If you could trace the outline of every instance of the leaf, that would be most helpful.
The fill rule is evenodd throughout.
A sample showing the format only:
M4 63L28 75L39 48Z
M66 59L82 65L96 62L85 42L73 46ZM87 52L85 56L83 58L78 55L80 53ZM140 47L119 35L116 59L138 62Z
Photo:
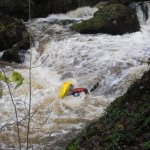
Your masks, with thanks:
M12 81L17 83L15 87L16 90L18 87L22 85L24 78L20 73L14 71L12 75L11 80Z
M146 118L145 121L145 126L147 126L150 122L150 116Z
M0 73L0 80L3 80L4 76L1 71Z
M0 99L2 99L3 91L3 89L0 89Z
M0 82L1 80L5 82L5 83L14 82L16 83L15 89L16 89L20 86L22 85L24 78L21 74L15 71L14 71L10 79L5 76L0 72Z
M5 83L9 83L9 79L0 72L0 80L4 81Z
M15 71L14 71L11 78L13 82L19 83L23 81L24 80L23 76L19 73Z
M148 141L147 141L141 144L143 148L144 147L149 149L150 147L150 140Z
M8 78L4 76L3 82L4 80L5 83L9 83L10 82L9 79L10 78Z
M16 90L19 86L21 86L23 82L19 82L15 87Z

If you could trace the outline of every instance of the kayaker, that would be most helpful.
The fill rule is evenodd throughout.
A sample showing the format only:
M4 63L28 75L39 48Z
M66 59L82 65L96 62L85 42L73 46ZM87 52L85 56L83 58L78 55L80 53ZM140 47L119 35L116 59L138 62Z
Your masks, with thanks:
M74 88L74 85L70 82L64 82L59 91L58 96L58 97L62 99L66 96L73 95L74 97L78 97L80 94L80 93L84 92L87 96L88 95L96 89L99 85L99 83L97 83L92 87L90 91L86 88Z
M70 94L74 96L75 97L79 96L80 94L80 93L84 92L87 96L89 93L88 89L84 88L71 88L69 94L70 96Z
M90 92L89 92L87 88L74 88L74 86L75 85L71 84L70 90L68 94L69 95L73 95L75 97L79 96L81 92L82 93L83 92L87 95L91 92L93 92L99 85L99 83L96 83L92 88L90 91Z

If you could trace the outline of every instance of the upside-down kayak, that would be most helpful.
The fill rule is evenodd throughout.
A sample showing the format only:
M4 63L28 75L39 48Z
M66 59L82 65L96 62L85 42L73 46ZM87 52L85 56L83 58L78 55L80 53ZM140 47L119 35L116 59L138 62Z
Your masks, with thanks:
M58 96L60 96L58 97L63 99L69 92L70 88L72 84L71 82L64 82L60 89L59 94Z

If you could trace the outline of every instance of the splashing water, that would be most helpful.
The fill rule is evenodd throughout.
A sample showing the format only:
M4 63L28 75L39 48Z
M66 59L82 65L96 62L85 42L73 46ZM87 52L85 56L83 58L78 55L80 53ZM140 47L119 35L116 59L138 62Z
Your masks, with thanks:
M41 18L32 20L32 33L36 40L35 45L32 49L32 112L33 116L31 124L31 137L32 144L35 149L63 149L67 140L71 137L71 133L75 134L80 128L84 127L86 123L100 116L108 104L118 96L123 94L131 83L142 75L143 72L149 68L146 64L141 65L140 60L147 60L150 56L150 46L149 42L150 34L150 17L141 24L141 31L136 33L113 36L105 34L87 35L81 35L70 30L69 27L72 23L80 21L91 17L96 10L95 8L84 7L65 14L51 15L46 18ZM0 125L1 129L0 138L1 142L0 149L17 148L16 134L16 130L13 126L15 118L14 112L7 88L4 86L4 94L3 99L0 100ZM22 86L16 90L12 90L19 113L19 118L21 121L21 138L24 143L25 141L26 127L26 121L24 120L28 105L29 93L28 77L29 53L26 56L26 62L22 65L18 65L17 70L26 78ZM88 97L82 94L78 97L68 96L63 99L58 99L58 92L61 85L64 81L72 81L75 85L75 87L85 87L89 89L96 83L99 82L100 84L99 88ZM13 65L5 69L7 74L10 74L14 69ZM142 10L138 8L138 13L142 14ZM142 15L137 15L141 17Z

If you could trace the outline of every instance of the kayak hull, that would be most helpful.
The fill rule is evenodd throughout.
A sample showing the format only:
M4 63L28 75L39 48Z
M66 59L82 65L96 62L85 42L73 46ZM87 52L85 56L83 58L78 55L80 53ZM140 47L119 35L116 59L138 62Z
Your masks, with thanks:
M68 94L72 84L69 82L64 82L59 91L58 97L62 99Z

